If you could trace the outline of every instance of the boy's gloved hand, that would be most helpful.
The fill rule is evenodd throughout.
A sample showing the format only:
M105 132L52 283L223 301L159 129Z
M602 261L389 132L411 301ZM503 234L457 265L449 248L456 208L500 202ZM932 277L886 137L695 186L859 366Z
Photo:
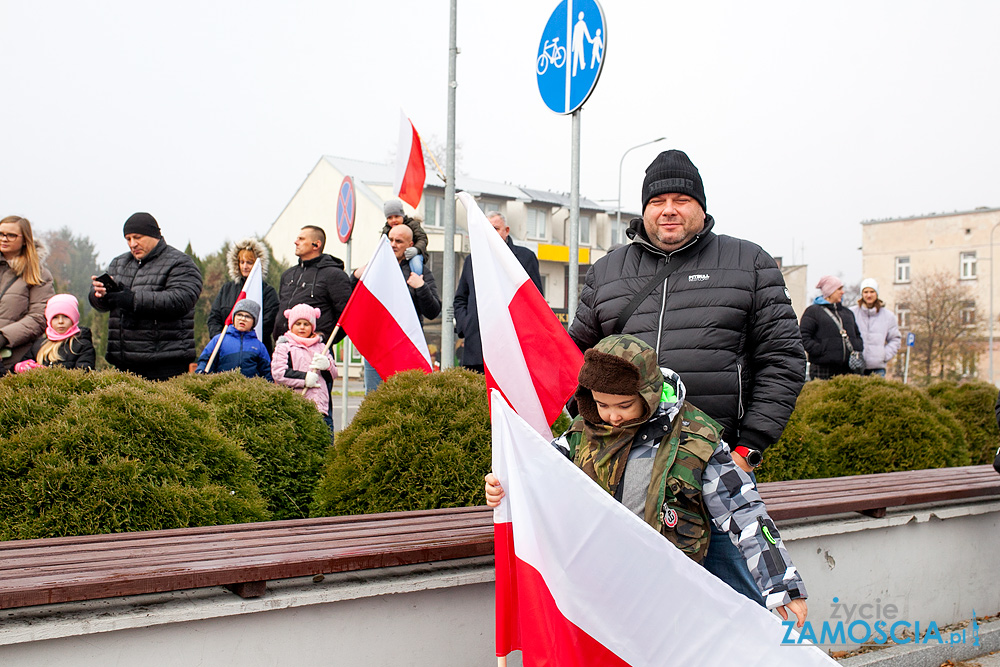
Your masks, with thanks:
M331 364L329 359L325 354L319 353L314 354L311 364L310 363L309 369L313 371L324 371L329 369Z
M309 371L306 375L305 380L305 388L313 388L318 386L319 382L319 377L317 373L313 371Z
M407 260L411 259L417 255L419 251L416 247L411 246L411 247L404 249L404 258Z

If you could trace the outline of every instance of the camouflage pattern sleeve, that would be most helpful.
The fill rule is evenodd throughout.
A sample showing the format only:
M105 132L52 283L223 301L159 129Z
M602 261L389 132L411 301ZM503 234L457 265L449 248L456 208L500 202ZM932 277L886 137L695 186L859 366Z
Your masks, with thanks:
M727 534L742 554L768 608L773 609L787 604L794 598L807 598L806 589L783 544L777 529L767 513L765 506L750 476L732 461L728 445L721 441L708 463L703 474L703 496L706 507L715 525Z

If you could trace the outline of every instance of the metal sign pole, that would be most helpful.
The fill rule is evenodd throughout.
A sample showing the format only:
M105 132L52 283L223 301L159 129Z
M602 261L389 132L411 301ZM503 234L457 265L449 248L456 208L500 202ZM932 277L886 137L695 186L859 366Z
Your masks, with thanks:
M343 390L342 403L342 410L341 429L346 428L348 421L349 383L350 365L352 350L352 344L349 337L345 337L343 341L342 350L344 357L344 369L342 386ZM345 265L349 273L351 270L351 252L352 240L347 241L345 253Z
M907 384L908 372L910 356L910 348L911 347L907 346L905 363L904 368L904 376L903 381L904 385Z
M569 247L567 321L567 328L572 324L577 309L578 301L579 265L580 169L581 122L580 117L581 109L577 109L572 115L571 181L570 204Z

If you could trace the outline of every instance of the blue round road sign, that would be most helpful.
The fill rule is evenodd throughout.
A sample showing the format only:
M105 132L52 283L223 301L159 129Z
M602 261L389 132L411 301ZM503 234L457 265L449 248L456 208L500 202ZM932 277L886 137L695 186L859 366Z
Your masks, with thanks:
M607 42L606 22L602 8L596 0L562 0L552 13L543 31L535 61L538 87L542 98L547 107L556 113L569 114L581 107L593 91L602 70Z
M336 214L336 227L339 240L343 243L348 243L354 226L356 210L353 180L350 176L345 176L339 190Z

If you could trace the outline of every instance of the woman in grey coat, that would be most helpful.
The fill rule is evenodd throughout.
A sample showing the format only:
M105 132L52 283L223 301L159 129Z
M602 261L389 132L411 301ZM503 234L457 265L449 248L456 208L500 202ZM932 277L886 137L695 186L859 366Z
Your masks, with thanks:
M850 308L855 317L856 323L864 342L864 356L866 364L865 375L873 375L886 376L886 364L896 355L900 347L901 337L896 317L878 297L878 285L874 279L868 278L861 282L861 296L856 304Z

